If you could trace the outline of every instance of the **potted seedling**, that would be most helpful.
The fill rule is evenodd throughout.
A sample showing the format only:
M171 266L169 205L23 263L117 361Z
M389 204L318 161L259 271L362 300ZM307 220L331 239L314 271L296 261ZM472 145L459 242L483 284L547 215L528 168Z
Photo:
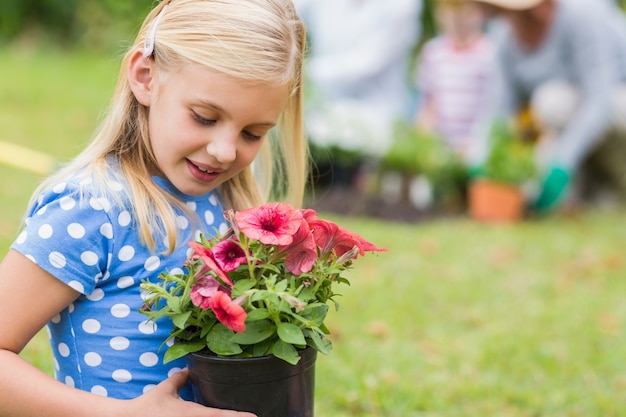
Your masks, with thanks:
M536 174L536 169L531 144L521 139L514 127L502 121L497 121L492 127L490 135L490 150L487 158L469 187L469 208L470 216L478 220L489 222L507 222L516 221L523 217L525 204L525 200L522 188Z

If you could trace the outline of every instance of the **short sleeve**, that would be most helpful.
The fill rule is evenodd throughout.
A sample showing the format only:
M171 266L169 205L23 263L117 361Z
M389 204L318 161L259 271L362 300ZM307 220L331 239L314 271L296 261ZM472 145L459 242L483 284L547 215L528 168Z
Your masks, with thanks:
M113 227L110 219L111 203L108 199L94 197L79 193L77 186L66 183L62 183L44 192L32 206L26 218L23 228L11 247L26 256L47 272L79 292L86 295L91 294L100 280L105 276L111 258L113 239Z

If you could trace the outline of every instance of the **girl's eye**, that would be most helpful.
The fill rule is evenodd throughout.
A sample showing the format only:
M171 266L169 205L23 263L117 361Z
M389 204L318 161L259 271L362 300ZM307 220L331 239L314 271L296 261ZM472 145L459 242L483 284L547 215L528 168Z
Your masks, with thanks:
M201 116L197 113L194 111L192 111L192 116L195 121L203 125L211 125L215 123L215 121L213 120L207 119Z
M243 135L247 138L253 141L257 141L261 139L262 137L262 135L256 135L248 131L243 131Z

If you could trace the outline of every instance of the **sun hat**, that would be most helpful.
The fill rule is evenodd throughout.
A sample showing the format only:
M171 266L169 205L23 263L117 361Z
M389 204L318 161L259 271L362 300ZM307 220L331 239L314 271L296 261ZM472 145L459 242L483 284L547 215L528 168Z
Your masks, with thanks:
M544 0L473 0L506 9L515 10L524 10L529 9L541 3Z

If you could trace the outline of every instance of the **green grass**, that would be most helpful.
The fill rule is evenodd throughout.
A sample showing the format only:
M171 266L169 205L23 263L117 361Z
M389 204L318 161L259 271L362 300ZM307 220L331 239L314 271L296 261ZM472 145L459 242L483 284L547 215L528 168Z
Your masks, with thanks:
M552 218L499 227L484 226L462 218L418 224L395 224L372 219L331 217L389 251L364 257L349 275L353 285L344 287L340 310L329 315L335 349L328 355L317 358L316 414L321 417L465 417L523 417L552 416L608 417L622 415L626 407L626 302L626 271L624 211L590 211L575 217ZM62 160L75 154L89 137L107 103L119 61L110 57L95 57L81 53L28 54L8 50L0 51L4 71L0 81L0 126L5 140L48 152ZM30 194L38 178L11 167L0 166L0 253L6 253ZM49 374L52 368L46 333L42 331L22 355Z

